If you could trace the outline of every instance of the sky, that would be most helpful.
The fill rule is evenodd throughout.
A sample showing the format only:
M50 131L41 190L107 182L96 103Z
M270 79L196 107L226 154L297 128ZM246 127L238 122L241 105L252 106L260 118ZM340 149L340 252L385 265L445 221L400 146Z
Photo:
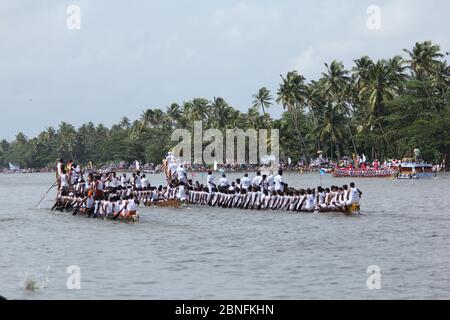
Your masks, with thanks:
M89 121L110 126L126 116L132 120L137 119L142 111L149 108L164 108L174 102L181 103L196 97L223 97L230 105L243 111L247 110L259 88L267 86L275 97L282 74L295 69L309 80L318 79L325 70L324 63L337 59L350 69L354 60L368 54L372 59L388 58L402 53L404 48L412 48L416 42L430 40L441 46L444 52L450 51L450 20L446 16L450 10L450 2L446 0L283 0L273 1L265 0L241 1L225 0L135 0L131 1L105 0L1 0L0 5L0 139L12 140L20 130L31 138L49 126L57 127L62 120L78 126ZM66 21L74 17L66 8L75 4L80 10L80 29L69 29ZM270 112L275 118L280 116L282 107L274 105ZM380 9L379 21L368 7L375 5ZM378 29L368 28L368 20L381 22Z

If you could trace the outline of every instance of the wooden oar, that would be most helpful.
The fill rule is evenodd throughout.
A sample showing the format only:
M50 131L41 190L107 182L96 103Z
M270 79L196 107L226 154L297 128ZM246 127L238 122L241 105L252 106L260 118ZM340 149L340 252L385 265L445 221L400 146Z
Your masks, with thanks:
M47 191L37 204L36 207L36 209L45 198L47 196L51 189L57 185L57 182L56 182L54 183L53 184L53 185L49 187L49 189Z
M117 212L118 213L114 215L113 220L115 220L119 217L121 212L125 209L125 206L124 206Z

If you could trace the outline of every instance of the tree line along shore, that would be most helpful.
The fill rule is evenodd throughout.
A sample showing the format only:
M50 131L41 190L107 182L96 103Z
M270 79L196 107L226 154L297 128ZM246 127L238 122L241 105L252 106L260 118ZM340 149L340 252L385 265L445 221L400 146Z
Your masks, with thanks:
M146 163L159 163L176 143L170 140L173 129L182 128L192 130L194 121L203 121L203 129L214 128L222 130L236 128L245 129L280 129L280 159L285 161L288 157L295 162L313 158L320 149L328 159L340 159L345 155L364 154L371 160L400 159L411 154L413 148L419 148L425 160L435 163L445 162L450 151L450 69L447 62L448 52L443 52L439 45L427 41L414 44L414 48L401 50L399 55L384 59L374 60L367 56L359 58L348 68L336 60L326 64L319 79L309 81L298 71L293 71L281 76L279 86L272 92L264 86L253 95L253 103L245 113L228 104L224 98L216 97L212 99L198 98L180 103L172 103L164 109L158 108L147 109L134 121L125 117L110 127L89 121L77 128L66 122L61 122L57 128L49 127L32 139L19 132L13 141L0 140L0 167L7 168L10 163L26 168L53 168L56 158L72 159L78 163L87 164L90 160L97 164L123 161L132 162L136 160ZM283 112L279 119L273 119L267 111L271 108L282 108Z

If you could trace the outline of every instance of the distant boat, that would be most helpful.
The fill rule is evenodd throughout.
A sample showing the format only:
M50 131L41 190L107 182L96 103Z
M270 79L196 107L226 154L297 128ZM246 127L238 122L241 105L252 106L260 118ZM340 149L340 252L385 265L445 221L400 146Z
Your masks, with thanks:
M428 179L433 178L437 175L433 170L433 165L426 163L421 163L410 162L404 163L399 164L397 178L400 179Z
M9 163L9 167L10 171L11 171L15 172L20 170L20 166L13 165L10 161Z
M395 176L396 172L395 170L388 168L384 168L376 170L374 169L364 169L336 168L333 173L333 176L339 178L389 178Z

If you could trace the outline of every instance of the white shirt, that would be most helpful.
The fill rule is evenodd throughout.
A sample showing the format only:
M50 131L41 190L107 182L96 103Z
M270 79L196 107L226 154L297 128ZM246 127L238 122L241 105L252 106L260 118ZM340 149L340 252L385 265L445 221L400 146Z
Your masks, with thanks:
M168 155L166 158L166 160L168 163L169 164L173 163L173 161L174 163L176 159L175 156L171 155Z
M360 195L357 188L350 188L349 202L352 204L358 204L360 200Z
M186 193L185 187L181 185L180 185L178 189L177 198L179 198L181 200L185 200L187 196Z
M278 175L274 177L275 190L279 191L277 190L279 190L283 191L284 187L282 183L282 176L280 175Z
M227 178L226 177L222 177L219 181L219 183L221 187L225 187L229 185L229 182Z
M308 210L312 210L314 208L315 204L315 199L314 195L310 194L309 193L306 197L306 204L305 208Z
M142 180L140 176L136 176L135 181L134 180L136 188L141 188L142 184L141 185L141 180Z
M177 167L176 173L177 171L178 178L182 177L185 172L186 172L185 168L180 165L181 166Z
M67 174L62 174L60 177L61 187L69 187L68 177Z
M250 186L252 182L252 181L249 177L245 177L241 180L241 184L243 188L248 189Z
M169 163L169 169L172 174L173 174L178 171L177 170L178 167L176 163Z
M253 182L252 182L254 186L260 186L260 185L262 181L262 176L258 175L257 176L253 178Z
M142 188L146 188L149 187L150 184L148 180L146 179L148 178L142 178L141 181Z
M62 173L62 164L63 163L59 162L58 161L57 168L58 175L61 175Z
M137 211L137 206L134 200L135 199L131 199L128 201L128 205L127 207L128 211Z
M210 188L211 189L215 187L215 180L213 175L209 175L207 176L207 180L208 188Z
M267 179L268 188L271 190L273 190L275 186L274 177L274 175L269 175L269 177Z
M111 179L111 187L115 188L119 187L120 183L118 178L116 177L115 177Z

